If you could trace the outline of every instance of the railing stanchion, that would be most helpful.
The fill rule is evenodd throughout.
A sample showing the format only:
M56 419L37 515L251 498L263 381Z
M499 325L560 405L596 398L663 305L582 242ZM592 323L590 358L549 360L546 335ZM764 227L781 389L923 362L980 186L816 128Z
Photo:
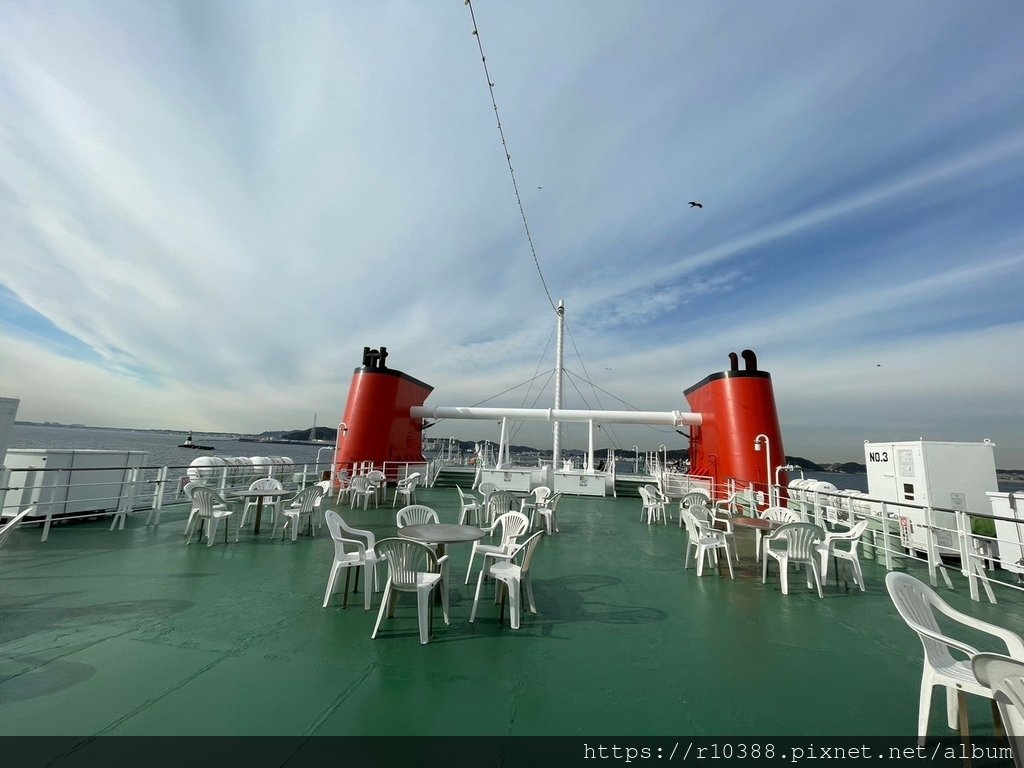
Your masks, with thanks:
M4 510L6 506L6 499L7 489L10 484L11 470L0 466L0 518L2 518Z
M882 501L880 508L883 548L885 555L886 570L890 571L894 570L892 554L889 543L889 529L888 514L886 506L886 502ZM876 558L877 556L877 547L876 549Z

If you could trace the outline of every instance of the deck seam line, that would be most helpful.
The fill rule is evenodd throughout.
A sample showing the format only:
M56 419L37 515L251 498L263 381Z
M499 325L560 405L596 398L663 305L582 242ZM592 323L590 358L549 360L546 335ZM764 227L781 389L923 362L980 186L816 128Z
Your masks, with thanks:
M343 690L313 722L307 730L304 735L310 738L316 731L363 683L366 679L378 669L379 665L375 662L371 662L364 670L362 674Z
M84 742L74 747L62 756L73 753L93 740L102 736L159 701L178 690L207 672L227 659L237 656L243 651L252 646L261 636L278 629L280 625L286 625L289 621L283 620L276 625L257 635L250 636L247 641L225 652L220 656L183 678L176 684L166 689L157 695L150 698L130 711L117 718L104 727L100 729Z
M119 638L137 630L127 629L120 633L108 636L68 650L30 667L5 678L0 679L0 684L5 684L22 676L35 671L55 662L63 660L69 656L94 647L109 640ZM19 657L32 656L32 654L16 652L4 652L1 656L17 660Z

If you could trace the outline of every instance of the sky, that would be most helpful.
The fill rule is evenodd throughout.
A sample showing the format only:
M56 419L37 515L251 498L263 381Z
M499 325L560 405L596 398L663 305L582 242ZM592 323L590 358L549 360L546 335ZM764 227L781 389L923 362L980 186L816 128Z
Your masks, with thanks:
M364 346L389 348L388 364L434 386L428 405L550 406L555 301L566 305L566 407L689 411L682 390L728 366L728 354L750 348L773 379L786 454L822 461L864 461L864 440L993 440L999 467L1024 467L1024 87L1024 5L1018 1L861 3L602 0L295 2L0 2L0 396L20 398L19 419L114 426L244 432L337 424ZM686 447L672 428L620 426L599 432L598 447ZM497 423L446 420L428 430L431 436L497 440ZM517 431L514 443L549 445L550 431L533 424ZM483 47L506 145L502 143L477 40ZM585 448L585 429L572 427L562 448ZM533 244L527 239L509 161Z

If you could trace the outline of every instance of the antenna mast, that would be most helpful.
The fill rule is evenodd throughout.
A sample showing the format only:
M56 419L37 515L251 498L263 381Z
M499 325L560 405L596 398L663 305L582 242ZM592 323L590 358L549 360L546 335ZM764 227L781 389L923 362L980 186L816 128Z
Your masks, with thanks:
M562 410L562 399L564 352L564 316L565 310L563 301L560 299L556 310L557 318L556 351L556 367L554 405L555 410ZM558 470L561 465L560 422L553 421L553 443L552 462L553 470Z

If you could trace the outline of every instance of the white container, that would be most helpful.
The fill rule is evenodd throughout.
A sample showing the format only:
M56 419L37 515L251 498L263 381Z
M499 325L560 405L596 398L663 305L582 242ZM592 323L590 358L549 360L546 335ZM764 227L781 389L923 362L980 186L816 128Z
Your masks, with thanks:
M501 490L523 493L528 493L531 489L532 470L528 468L508 468L506 469L481 469L480 474L480 482L492 482Z
M17 411L20 401L15 398L0 397L0 467L5 466L5 455L10 443L10 439L12 434Z
M33 517L57 517L76 514L112 512L116 511L122 499L131 493L129 478L130 470L145 465L148 452L104 450L24 449L12 448L7 451L6 465L11 471L11 486L17 489L8 492L5 503L7 512L22 510L33 505L37 507Z
M552 489L553 493L560 493L572 495L595 496L605 496L607 488L605 475L578 471L554 471L553 476L553 482Z
M1001 492L991 492L987 494L991 507L992 514L998 517L1011 519L1007 520L997 519L995 523L998 554L998 558L1003 568L1011 572L1024 576L1024 494L1017 492L1012 494ZM1012 521L1019 520L1020 524Z
M934 542L942 549L959 549L953 533L956 528L955 515L950 510L988 512L990 504L986 493L998 491L993 443L986 441L978 443L931 441L865 442L865 462L867 467L868 493L870 497L915 507L889 507L887 511L900 515L907 546L926 550L928 543L925 511L916 507L931 507L941 511L933 511L933 523L936 528Z

